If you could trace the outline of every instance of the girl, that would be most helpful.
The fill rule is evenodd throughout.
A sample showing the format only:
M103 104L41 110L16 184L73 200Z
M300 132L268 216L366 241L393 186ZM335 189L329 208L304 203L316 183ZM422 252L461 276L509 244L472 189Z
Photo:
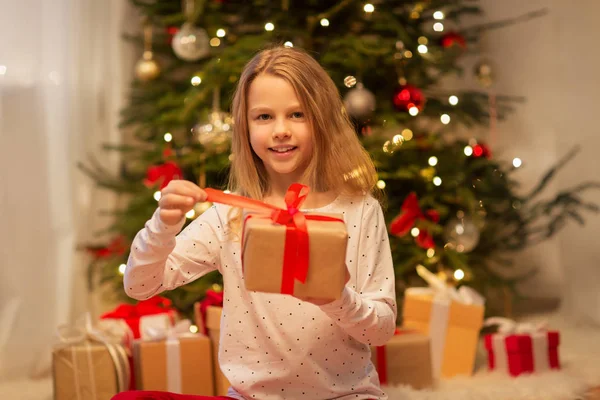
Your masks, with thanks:
M232 104L235 126L232 142L233 157L229 189L233 192L285 208L284 198L287 188L296 181L311 187L304 210L343 214L349 236L347 255L348 281L339 299L331 302L315 299L299 299L287 295L250 292L244 288L239 237L240 211L221 204L212 206L177 236L185 221L185 215L196 203L207 200L206 191L190 182L176 179L163 189L158 209L134 240L124 278L125 291L129 296L142 300L190 282L216 269L223 275L225 293L219 355L220 367L232 385L227 396L234 399L387 399L371 360L370 346L384 345L394 332L396 319L394 275L386 227L380 205L372 195L376 174L370 157L362 147L343 108L339 93L330 77L312 57L294 48L277 47L260 52L247 65L242 73ZM120 393L113 400L147 399L198 399L202 397L140 391Z

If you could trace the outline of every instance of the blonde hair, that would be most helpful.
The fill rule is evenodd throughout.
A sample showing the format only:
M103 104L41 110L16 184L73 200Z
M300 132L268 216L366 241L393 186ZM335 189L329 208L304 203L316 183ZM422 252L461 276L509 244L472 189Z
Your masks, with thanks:
M262 199L269 191L268 175L262 162L251 148L247 118L247 101L249 89L255 78L262 74L267 74L284 79L293 87L305 112L313 132L314 154L305 171L303 178L313 191L319 192L332 191L338 194L366 194L375 190L376 172L371 158L361 144L346 113L338 90L330 77L317 61L305 52L296 48L278 46L263 50L253 57L245 67L241 75L232 101L232 114L234 121L234 131L232 141L233 158L229 178L229 190L256 199Z

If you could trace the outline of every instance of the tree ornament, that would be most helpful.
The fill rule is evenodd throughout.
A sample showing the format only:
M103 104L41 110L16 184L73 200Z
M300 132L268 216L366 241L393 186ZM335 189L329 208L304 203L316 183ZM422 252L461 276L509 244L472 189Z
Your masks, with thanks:
M180 168L174 161L168 161L163 164L149 167L147 171L147 177L144 181L144 183L147 187L151 187L157 184L160 184L159 189L160 190L167 186L169 182L175 179L180 179L184 176Z
M437 223L439 220L439 213L435 210L431 209L424 212L420 209L416 193L411 192L405 199L402 205L400 214L391 222L390 229L390 234L401 237L407 234L415 225L418 220L423 220ZM420 229L416 239L417 245L423 248L433 248L435 245L432 235L425 229Z
M355 88L348 91L344 98L344 105L349 115L359 120L366 120L370 118L374 112L376 107L376 99L373 93L366 89L361 82L357 83Z
M480 230L470 217L463 217L461 218L452 218L447 224L444 231L444 236L447 242L451 244L459 252L470 252L476 247L479 242L480 234Z
M184 12L187 16L188 22L184 23L177 33L174 36L171 45L174 52L180 59L193 62L201 59L209 55L210 51L209 37L206 31L202 28L195 26L192 21L195 12L194 7L194 0L186 0L184 3Z
M491 152L489 148L486 144L482 143L479 143L473 146L473 156L479 158L479 157L483 157L489 159L491 158Z
M444 34L440 37L440 44L443 48L447 49L455 47L458 47L462 49L466 49L466 39L460 34L456 32L451 31Z
M196 61L208 56L210 51L209 38L207 33L204 29L197 27L190 23L185 23L173 38L172 47L176 55L181 59L188 61Z
M495 78L492 66L488 61L481 61L477 63L474 69L474 73L478 81L482 86L487 88L491 86L494 82Z
M414 86L409 84L405 84L400 86L395 92L393 98L393 102L394 106L398 111L407 112L413 107L415 107L420 111L425 107L426 100L421 90Z
M209 151L220 152L225 151L226 145L230 142L233 130L233 119L230 114L220 110L220 88L215 88L213 92L213 108L208 117L208 120L197 124L192 129L192 133L195 139Z
M145 49L142 58L136 63L135 70L135 75L140 81L145 82L155 79L160 75L160 65L153 59L152 44L152 24L147 20L144 24L144 45Z

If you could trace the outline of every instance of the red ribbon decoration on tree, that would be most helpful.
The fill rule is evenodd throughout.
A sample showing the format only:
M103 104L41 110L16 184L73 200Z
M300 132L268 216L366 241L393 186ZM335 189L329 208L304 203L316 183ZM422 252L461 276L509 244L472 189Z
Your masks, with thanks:
M413 191L405 199L401 208L402 212L393 220L390 226L390 233L397 236L403 236L407 234L415 224L417 220L429 220L436 223L439 221L439 213L434 210L427 210L424 214L419 207L417 196ZM417 245L423 248L429 248L436 247L432 236L426 229L420 229L416 241Z
M163 164L154 166L148 168L147 173L147 177L143 182L148 186L152 186L158 182L160 182L160 186L159 189L161 190L168 185L171 180L178 179L182 178L183 174L179 166L174 162L172 161L168 161Z
M274 223L286 226L286 232L282 275L281 294L293 294L295 280L305 283L307 278L309 265L309 241L306 220L313 220L335 222L344 222L340 219L331 217L312 215L306 215L299 211L301 205L305 200L309 191L308 186L295 183L288 188L285 196L286 210L260 201L237 195L227 194L221 191L209 188L205 189L208 195L207 201L220 203L262 213L268 213L267 217ZM266 217L265 215L249 215L246 219L253 217Z
M118 236L111 241L108 246L102 247L98 247L88 246L86 249L94 258L99 259L103 259L108 258L115 255L120 255L124 254L126 250L125 241L124 236Z

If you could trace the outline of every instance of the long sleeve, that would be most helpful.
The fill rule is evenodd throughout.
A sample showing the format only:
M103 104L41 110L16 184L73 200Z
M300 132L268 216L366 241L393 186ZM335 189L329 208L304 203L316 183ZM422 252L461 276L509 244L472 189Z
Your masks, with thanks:
M166 290L170 290L190 282L220 267L220 250L221 234L223 225L215 206L213 206L194 221L179 234L184 222L174 226L169 226L160 221L158 209L152 217L138 233L133 242L124 275L124 289L128 296L140 300L146 299Z
M380 205L371 197L367 202L359 231L360 236L357 255L358 263L356 282L356 291L347 285L339 299L320 308L352 337L362 343L374 346L383 345L393 336L396 324L397 310L395 294L395 282L392 258L388 236L382 211Z

